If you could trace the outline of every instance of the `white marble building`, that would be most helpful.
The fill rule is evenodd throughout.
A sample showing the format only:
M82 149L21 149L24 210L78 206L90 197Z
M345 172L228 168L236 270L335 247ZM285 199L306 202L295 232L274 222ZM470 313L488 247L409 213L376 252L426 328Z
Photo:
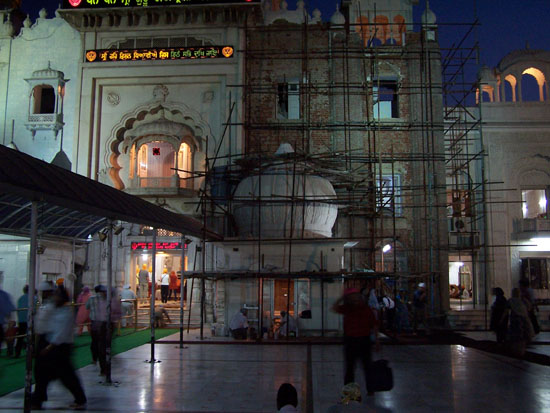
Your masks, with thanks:
M482 100L483 138L487 154L486 178L489 183L488 200L490 242L492 255L491 259L490 286L503 288L508 295L522 276L528 277L538 299L550 299L548 287L549 273L548 260L550 256L550 223L548 219L547 200L549 195L550 175L550 111L548 81L550 74L550 51L524 49L511 52L501 60L496 69L485 68L480 72L483 94Z

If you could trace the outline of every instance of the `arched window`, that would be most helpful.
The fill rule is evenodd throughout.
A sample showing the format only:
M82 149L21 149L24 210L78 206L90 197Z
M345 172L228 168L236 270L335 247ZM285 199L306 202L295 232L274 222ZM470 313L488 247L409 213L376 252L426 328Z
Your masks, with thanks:
M522 101L545 101L545 85L546 81L544 75L539 69L532 67L525 69L522 73Z
M180 145L178 153L178 163L177 161L178 174L180 178L180 187L191 187L192 178L193 174L192 153L191 146L185 142Z
M517 81L516 79L513 75L509 74L504 78L505 80L505 91L504 89L506 101L510 101L515 102L517 101L516 96L516 89Z
M405 20L403 16L397 15L393 18L393 22L391 30L393 41L396 45L401 45L405 43L404 37L406 30Z
M494 89L492 86L488 85L482 85L481 88L481 101L484 102L494 102ZM476 92L476 103L480 103L479 89L477 89Z
M172 176L174 176L175 151L171 143L162 141L153 141L141 145L138 152L137 161L138 162L136 170L137 174L140 178L140 187L172 187Z
M55 113L55 105L56 97L54 88L50 85L43 85L34 86L32 93L33 100L32 101L32 114L48 114Z
M356 31L361 37L364 45L367 46L370 37L370 33L369 22L368 18L364 16L361 16L357 18L357 24L355 28Z
M387 39L389 36L388 24L389 22L387 16L378 15L374 17L373 38L380 40L381 44L385 44Z
M133 187L150 188L166 188L170 187L193 188L193 146L185 142L181 143L177 152L174 148L174 143L160 140L146 142L142 144L133 144L130 150L130 161L129 176L130 180L134 181ZM135 182L135 177L139 179Z

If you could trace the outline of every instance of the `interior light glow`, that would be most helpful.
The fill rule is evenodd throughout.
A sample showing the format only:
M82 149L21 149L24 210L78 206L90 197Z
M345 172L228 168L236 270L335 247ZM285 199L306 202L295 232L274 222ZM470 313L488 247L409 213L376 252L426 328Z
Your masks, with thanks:
M550 251L550 238L546 237L541 237L539 238L531 238L530 240L530 244L535 244L531 248L535 250L542 251Z
M547 201L545 197L541 197L539 201L539 207L544 210L546 209Z

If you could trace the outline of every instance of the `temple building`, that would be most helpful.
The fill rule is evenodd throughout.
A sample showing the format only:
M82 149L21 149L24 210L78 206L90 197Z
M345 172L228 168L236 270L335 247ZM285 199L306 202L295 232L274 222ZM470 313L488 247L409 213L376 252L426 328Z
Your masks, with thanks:
M173 271L187 284L186 311L192 311L192 325L207 324L222 335L233 313L248 307L250 320L260 331L285 310L298 319L298 335L320 335L341 332L341 320L329 310L345 287L375 288L381 293L408 299L420 281L428 285L431 322L442 325L450 304L451 283L461 289L469 271L468 298L479 304L488 302L487 253L481 246L487 227L471 227L465 218L473 222L486 219L482 200L468 184L484 181L480 158L472 151L470 182L451 152L465 143L449 144L457 136L474 133L480 122L452 120L463 108L451 110L444 95L448 90L435 13L417 0L345 0L328 19L317 10L309 11L301 0L291 10L285 0L184 4L167 1L158 6L138 1L119 6L68 1L49 19L44 9L36 21L13 22L11 9L1 10L0 43L0 106L4 115L0 122L3 144L181 214L194 216L223 238L216 242L167 231L121 222L114 241L115 285L136 287L139 268L153 269L152 234L157 231L156 281L164 270ZM39 280L64 278L70 289L106 282L106 244L101 233L82 234L78 239L41 239ZM28 272L28 240L6 233L0 243L3 287L15 296L25 283ZM516 95L492 77L484 82L480 99L488 99L495 108L502 96L521 97L521 82ZM541 196L546 186L543 179L534 186L518 183L527 198ZM541 100L547 93L543 66L525 70L539 81ZM500 73L518 78L518 72L503 66ZM422 8L421 21L413 21L413 7Z

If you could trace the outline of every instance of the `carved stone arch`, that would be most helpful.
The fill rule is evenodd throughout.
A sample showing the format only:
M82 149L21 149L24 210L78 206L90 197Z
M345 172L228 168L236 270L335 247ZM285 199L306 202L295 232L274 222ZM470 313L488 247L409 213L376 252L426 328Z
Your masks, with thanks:
M165 139L176 141L188 143L192 149L193 153L202 152L206 147L206 139L210 139L209 147L216 147L216 141L211 132L210 127L200 114L183 103L168 102L161 105L157 103L153 105L143 105L136 108L122 117L120 121L112 128L110 136L105 143L105 155L104 162L109 171L109 175L115 187L121 190L125 188L124 181L120 175L120 171L125 165L121 164L120 159L121 155L128 155L130 149L135 141L140 136L133 136L132 130L140 128L145 139L155 140L162 136Z
M523 158L515 162L513 170L517 171L514 177L515 181L514 183L517 188L526 188L536 186L540 187L543 186L550 186L550 157L536 153L534 156Z

